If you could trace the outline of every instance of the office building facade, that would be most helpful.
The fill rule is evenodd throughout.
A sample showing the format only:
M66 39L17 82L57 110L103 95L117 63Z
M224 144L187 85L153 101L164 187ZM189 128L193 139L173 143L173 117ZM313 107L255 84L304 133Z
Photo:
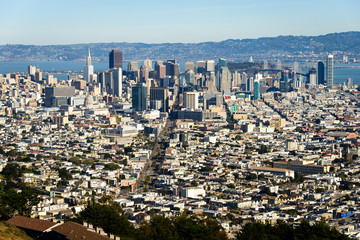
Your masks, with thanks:
M123 68L122 65L122 53L121 51L117 49L113 49L109 54L109 67L110 69L115 68Z
M183 102L183 106L186 108L191 108L195 110L199 108L199 93L197 92L186 92L184 93Z
M334 86L333 85L333 55L328 55L327 60L327 64L326 69L327 69L326 73L327 71L327 76L326 76L327 78L326 85L330 87Z
M132 87L132 107L134 111L143 111L147 110L147 104L148 96L147 91L148 93L147 87L142 84L137 84Z
M122 93L122 70L119 68L114 68L107 70L108 71L98 73L98 81L100 85L101 89L101 91L117 97L121 97Z
M168 88L158 87L154 87L156 88L150 88L150 102L153 102L157 107L158 103L158 102L155 101L161 101L161 108L156 110L160 110L162 112L167 112L168 110L168 94L169 96Z
M317 75L318 81L318 85L325 85L325 67L324 63L320 61L319 63L318 61Z

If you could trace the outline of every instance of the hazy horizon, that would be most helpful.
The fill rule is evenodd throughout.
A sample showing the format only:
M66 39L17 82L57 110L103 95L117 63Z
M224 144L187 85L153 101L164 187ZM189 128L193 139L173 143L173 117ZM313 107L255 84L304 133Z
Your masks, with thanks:
M264 37L286 36L290 35L301 36L311 36L324 35L328 33L355 31L360 30L359 22L360 16L357 11L360 7L360 1L348 0L340 2L333 0L320 0L316 1L304 0L296 0L292 1L282 0L269 1L261 0L254 2L246 0L235 1L205 0L192 1L186 0L181 2L160 0L155 2L139 0L134 2L109 0L105 2L90 0L51 2L43 0L28 1L24 0L18 1L2 1L2 8L1 21L5 23L0 28L1 35L0 44L49 45L63 45L85 43L100 43L123 42L156 44L157 43L184 43L217 42L229 39L254 39Z
M196 44L210 42L222 42L230 40L245 40L267 38L287 37L291 36L296 37L314 37L325 36L331 34L338 34L352 32L360 32L360 29L359 31L355 30L351 31L350 29L350 31L340 32L333 32L317 35L280 35L271 37L267 36L256 37L252 38L243 38L241 39L231 38L218 41L212 41L192 42L161 42L157 43L147 42L123 42L125 41L119 42L82 42L63 44L22 44L12 43L0 44L1 45L26 45L43 46L64 45L73 45L102 44L120 43L141 44Z

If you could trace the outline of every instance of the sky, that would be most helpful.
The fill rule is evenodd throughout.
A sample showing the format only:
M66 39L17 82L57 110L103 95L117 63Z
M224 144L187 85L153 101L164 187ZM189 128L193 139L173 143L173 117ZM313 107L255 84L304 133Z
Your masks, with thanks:
M314 36L337 32L360 31L360 0L211 0L145 0L11 0L0 0L0 44L29 44L42 45L107 42L116 42L173 43L178 42L189 43L211 41L220 41L228 39L237 39L267 37L273 37L281 35L295 35Z

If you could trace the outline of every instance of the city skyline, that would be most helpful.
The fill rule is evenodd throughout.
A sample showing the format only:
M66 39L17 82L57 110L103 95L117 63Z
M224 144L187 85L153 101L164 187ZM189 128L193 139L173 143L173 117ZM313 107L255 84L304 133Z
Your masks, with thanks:
M212 1L181 2L183 3L159 1L155 4L151 2L139 1L135 2L109 1L106 4L94 1L84 1L53 3L43 1L29 2L25 1L9 2L2 3L3 9L7 9L0 17L6 23L0 29L3 37L0 41L0 44L64 44L106 42L136 42L159 43L219 41L229 39L237 39L267 37L271 37L283 35L301 35L308 36L325 34L331 32L355 31L359 29L358 23L360 18L356 12L360 3L352 0L344 1L340 4L336 1L287 1L279 0L274 2L260 1L253 3L246 1L232 1L222 2L214 0ZM16 18L12 15L16 11Z

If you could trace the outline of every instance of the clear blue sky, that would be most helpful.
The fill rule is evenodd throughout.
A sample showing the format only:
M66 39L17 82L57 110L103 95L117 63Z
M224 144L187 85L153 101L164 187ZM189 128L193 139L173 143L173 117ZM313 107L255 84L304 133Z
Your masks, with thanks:
M334 32L355 31L360 31L360 0L211 0L166 0L136 0L37 0L0 0L0 44L61 44L107 42L143 42L150 43L219 41L229 39L268 37L283 35L320 35Z

